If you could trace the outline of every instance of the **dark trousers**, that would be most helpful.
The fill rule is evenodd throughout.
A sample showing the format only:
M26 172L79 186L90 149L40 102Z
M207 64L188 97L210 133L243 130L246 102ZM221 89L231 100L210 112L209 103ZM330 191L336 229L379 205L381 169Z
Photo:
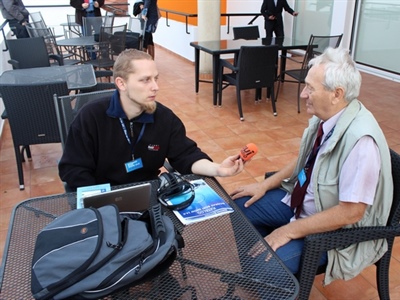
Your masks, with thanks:
M21 25L18 20L14 19L10 20L8 20L9 26L12 31L17 38L29 38L29 35L27 30L25 26Z
M273 37L273 33L275 33L275 36L278 37L282 37L284 36L284 32L283 21L281 20L267 20L266 19L265 24L266 37Z

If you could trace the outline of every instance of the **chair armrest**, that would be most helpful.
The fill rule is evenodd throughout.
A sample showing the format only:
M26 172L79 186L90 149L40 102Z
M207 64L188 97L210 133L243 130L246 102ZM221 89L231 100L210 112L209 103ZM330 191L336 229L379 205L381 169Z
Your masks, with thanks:
M13 69L19 69L19 62L17 60L11 59L7 61L9 62L8 63L12 65L13 67Z
M57 61L59 65L60 66L64 65L63 57L60 55L54 54L50 54L49 57L49 59L53 59Z
M240 70L231 63L227 60L223 59L220 59L220 64L221 68L225 67L235 72L238 72L236 71Z
M113 72L110 70L95 70L94 73L95 71L95 76L96 78L107 77L111 77L113 76Z
M7 119L8 117L6 110L4 109L3 113L1 115L1 119Z
M377 226L343 229L323 233L313 234L305 237L304 242L304 250L303 255L307 254L304 252L324 252L333 249L346 247L352 244L372 240L387 238L392 238L400 235L400 224L395 226Z
M286 58L287 59L295 62L301 64L303 63L303 61L299 61L290 56L281 55L281 58Z

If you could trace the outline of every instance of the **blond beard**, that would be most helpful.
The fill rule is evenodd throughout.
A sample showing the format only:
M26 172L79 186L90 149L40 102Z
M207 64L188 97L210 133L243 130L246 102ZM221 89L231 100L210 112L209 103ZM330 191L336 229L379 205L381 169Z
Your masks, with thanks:
M140 107L142 112L145 112L149 114L153 114L155 112L156 108L157 105L155 101L154 102L150 102L140 103L135 100L132 97L131 98L129 93L127 93L127 96L129 100L135 103Z
M148 102L150 103L145 103L141 104L141 107L145 113L152 114L155 112L157 104L155 103L157 102Z

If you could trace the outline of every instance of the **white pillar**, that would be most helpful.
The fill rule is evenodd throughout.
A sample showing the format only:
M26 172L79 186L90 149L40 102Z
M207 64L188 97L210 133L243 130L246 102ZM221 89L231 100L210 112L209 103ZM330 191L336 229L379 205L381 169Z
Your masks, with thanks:
M198 10L198 37L199 41L220 40L220 0L197 0ZM212 74L212 56L200 50L200 74Z

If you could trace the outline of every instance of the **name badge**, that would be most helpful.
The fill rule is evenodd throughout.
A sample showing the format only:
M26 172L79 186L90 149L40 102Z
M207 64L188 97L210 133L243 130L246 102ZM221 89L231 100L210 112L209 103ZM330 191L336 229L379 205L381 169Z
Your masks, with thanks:
M305 183L307 178L306 175L304 168L303 168L298 175L298 181L300 185L300 187L302 187L304 183Z
M141 158L139 158L134 160L133 160L129 162L125 163L125 166L127 173L134 171L138 169L143 168L143 164Z

